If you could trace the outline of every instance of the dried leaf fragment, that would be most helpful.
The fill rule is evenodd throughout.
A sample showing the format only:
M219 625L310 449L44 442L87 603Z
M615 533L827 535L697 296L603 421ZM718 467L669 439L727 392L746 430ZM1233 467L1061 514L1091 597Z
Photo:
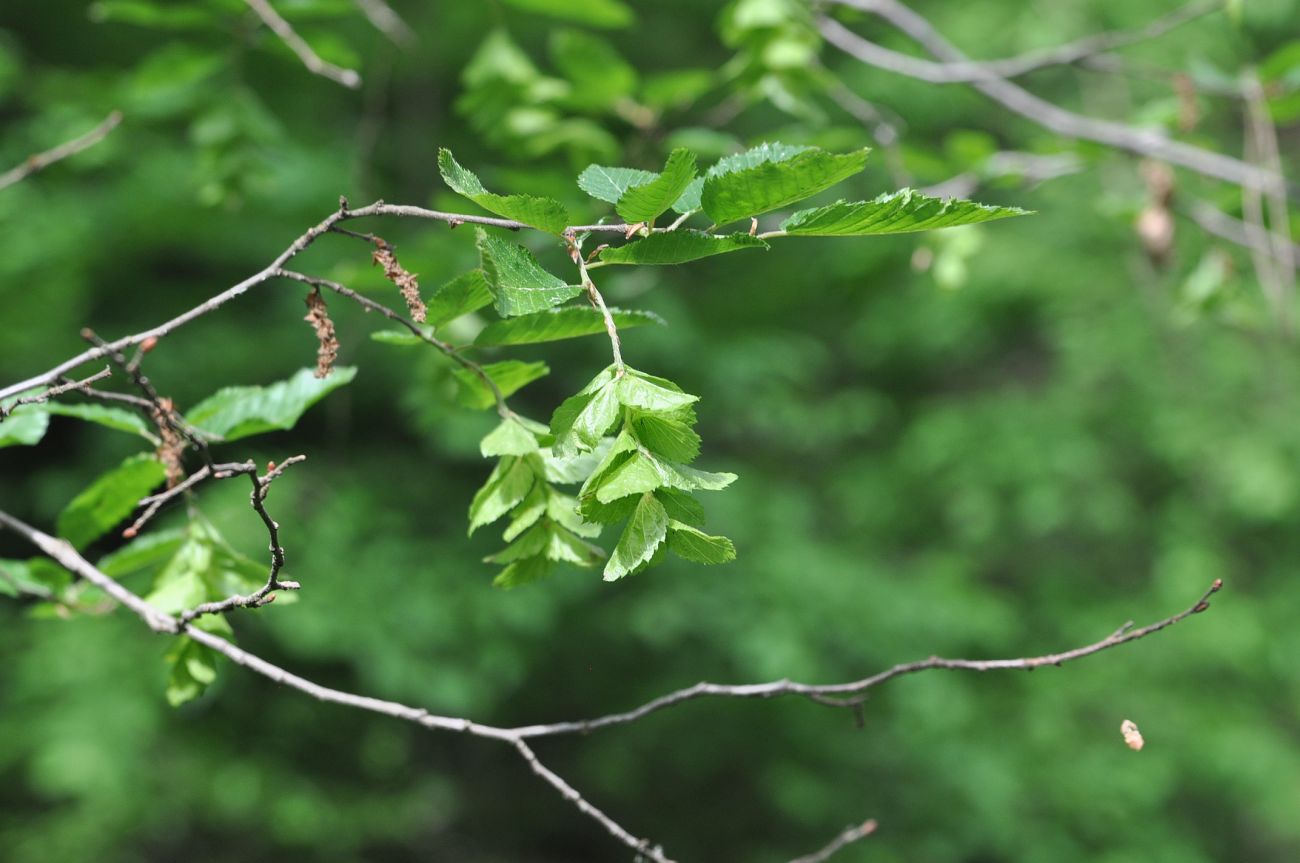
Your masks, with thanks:
M152 409L152 419L159 434L160 442L155 454L165 469L167 489L173 488L185 478L182 461L185 444L183 439L176 429L172 415L174 409L170 399L162 399L158 405Z
M1121 731L1124 741L1129 748L1135 751L1140 751L1144 745L1144 739L1136 724L1132 720L1125 719L1121 725Z
M319 341L315 378L322 379L329 375L337 358L339 343L336 337L334 325L328 314L327 307L319 291L314 289L306 297L308 312L304 319L310 323Z
M374 237L373 241L376 247L373 257L374 262L383 267L385 278L399 287L402 296L414 321L418 323L426 322L427 308L420 295L416 275L405 270L397 260L393 247L380 237Z

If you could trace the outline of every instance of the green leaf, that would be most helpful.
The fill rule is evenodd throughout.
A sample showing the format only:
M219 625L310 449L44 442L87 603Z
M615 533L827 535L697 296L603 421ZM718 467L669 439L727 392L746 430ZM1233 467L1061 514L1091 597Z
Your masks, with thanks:
M622 246L604 249L600 254L600 261L611 264L678 264L711 256L751 248L769 248L764 240L742 233L718 236L690 229L677 230L655 233Z
M76 418L112 429L136 434L156 445L160 442L151 431L149 424L138 414L121 408L95 404L77 404L73 405L50 402L41 406L49 414Z
M593 164L588 166L577 178L577 185L591 197L616 205L624 193L633 186L640 185L654 180L657 176L654 172L634 168L601 166Z
M525 498L511 513L512 521L503 534L503 541L511 542L540 519L547 511L550 505L549 496L545 482L537 482Z
M633 419L632 426L637 437L647 449L671 461L688 464L698 456L701 444L701 438L687 423L667 415L655 413L656 414L639 414Z
M590 567L605 558L604 550L584 540L560 526L551 523L545 555L550 560L571 563L581 567Z
M647 493L640 499L604 569L603 580L612 581L625 576L650 559L666 537L669 520L666 510L653 494Z
M17 408L7 417L0 421L0 448L16 445L33 445L40 442L47 430L49 419L48 412L40 409L41 405L25 405ZM12 404L16 398L7 402Z
M476 175L459 164L449 150L442 147L439 151L438 164L444 181L452 190L476 203L480 206L504 218L517 221L553 234L561 235L570 222L569 213L563 205L552 199L526 195L501 196L489 192L484 188Z
M402 346L411 346L425 344L423 339L406 329L390 329L373 332L370 335L371 340L381 343ZM426 325L417 325L430 336L433 332L433 327Z
M329 376L323 379L316 378L313 369L300 369L291 379L266 386L248 386L224 388L191 409L184 417L190 424L230 441L269 431L291 429L305 411L332 391L352 381L356 374L356 367L335 367Z
M493 300L492 293L482 270L476 269L463 274L439 287L427 303L427 323L436 328L440 328L455 319L490 305Z
M960 199L941 199L927 196L909 189L883 195L871 201L851 202L840 201L827 206L795 212L781 224L781 230L789 236L856 236L903 233L984 222L1031 213L1020 208L991 206Z
M659 465L664 475L666 485L686 491L703 490L720 490L727 487L738 478L735 474L727 472L713 472L703 471L684 465L660 461Z
M705 513L702 505L691 495L681 491L668 488L661 488L655 491L656 496L664 506L671 519L699 527L705 522Z
M704 564L719 564L734 560L737 555L732 541L722 536L710 536L689 525L674 520L669 522L668 545L669 550L685 559Z
M216 655L212 650L188 637L179 638L164 657L170 668L165 696L171 707L178 707L200 696L216 678Z
M550 42L550 52L556 67L573 85L572 103L581 108L590 109L609 108L621 100L628 99L639 86L639 77L635 69L605 39L580 31L561 29L553 32Z
M620 28L628 26L635 20L634 12L620 0L584 0L577 2L570 0L503 0L506 4L522 10L565 20L575 21L586 26L601 28Z
M478 245L488 282L493 290L497 311L504 317L528 314L542 311L577 296L584 289L579 285L570 285L542 268L530 251L519 245L502 240L479 229L478 234Z
M548 518L575 534L583 537L592 538L599 536L602 530L601 525L584 522L578 511L578 501L573 497L558 493L552 492L549 496L546 507L546 514Z
M34 558L26 561L0 559L0 595L13 597L28 596L49 599L58 597L71 583L72 578L71 573L47 558Z
M73 499L60 514L57 521L57 533L79 550L107 532L133 512L137 502L165 480L165 470L161 462L151 454L138 454L128 458L113 470L103 475Z
M494 587L509 589L535 582L548 576L554 571L555 563L543 556L534 556L512 563L493 579L492 583Z
M503 420L495 429L482 439L480 446L481 453L485 458L505 455L526 455L539 451L539 446L536 436L513 418Z
M616 211L627 223L652 222L676 202L696 175L696 158L693 152L679 147L670 153L664 169L654 179L627 189L617 202Z
M625 406L653 412L672 411L686 407L697 401L698 397L684 392L674 383L666 379L650 375L628 368L623 377L616 382L618 402Z
M550 369L544 361L524 362L515 359L481 366L482 370L494 382L505 399L526 385L548 374ZM458 401L463 405L472 409L487 410L497 405L494 394L484 381L471 369L457 368L452 372L459 384Z
M128 544L99 560L96 565L99 570L113 578L119 579L161 564L175 556L186 539L187 533L185 529L174 529L147 534L138 537Z
M554 412L550 426L555 438L552 450L560 456L576 454L579 450L592 450L617 421L619 408L615 384L608 382L593 392L579 394L566 400Z
M535 525L518 539L499 552L484 558L484 563L507 564L521 559L538 555L543 553L549 542L549 533L544 525Z
M473 343L477 346L492 346L540 343L605 333L604 319L599 312L587 306L568 306L495 322L481 330ZM665 324L661 317L651 312L610 308L610 312L617 327L622 330L648 324Z
M594 491L597 501L607 504L627 496L652 491L665 485L664 477L655 460L641 453L637 452L605 475Z
M469 531L471 535L480 527L494 522L519 504L532 489L537 478L527 459L522 457L507 456L500 461L484 485L473 498L469 511L470 524Z
M815 148L798 153L783 161L765 162L739 170L706 177L701 196L701 207L717 225L761 214L807 198L861 171L867 158L867 149L839 156Z

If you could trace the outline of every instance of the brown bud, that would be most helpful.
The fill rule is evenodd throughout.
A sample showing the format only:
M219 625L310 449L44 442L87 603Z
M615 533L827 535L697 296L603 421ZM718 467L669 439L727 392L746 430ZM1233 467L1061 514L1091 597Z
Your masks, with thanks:
M274 471L276 467L276 463L273 461L268 461L267 466L267 473Z
M141 353L147 353L153 350L158 343L158 338L152 336L145 339L139 346Z
M126 539L130 539L134 538L137 534L137 529L134 526L124 529L122 533L122 537Z
M1212 586L1212 591L1216 592L1222 589L1223 583L1221 578L1216 578Z

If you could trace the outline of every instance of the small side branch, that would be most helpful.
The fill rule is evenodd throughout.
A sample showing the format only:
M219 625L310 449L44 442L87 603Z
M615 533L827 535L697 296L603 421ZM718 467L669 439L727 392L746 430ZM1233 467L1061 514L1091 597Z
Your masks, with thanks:
M89 391L89 385L112 375L111 368L106 366L103 370L87 378L77 381L72 381L51 387L43 392L36 395L20 398L8 406L0 404L0 420L7 418L16 408L25 405L43 403L53 398L73 390L79 390L84 393Z
M402 18L383 0L356 0L356 4L372 25L396 45L407 46L415 42L415 34Z
M614 319L605 302L603 296L597 288L589 275L588 266L577 246L571 246L571 256L579 268L582 285L586 291L590 304L601 314L611 346L616 375L622 377L625 368L621 353L621 342Z
M29 156L19 165L0 175L0 189L10 186L36 173L54 163L88 149L101 141L121 123L122 113L115 110L93 129L85 134L46 151Z
M306 68L313 73L331 80L351 89L357 89L361 83L361 77L356 71L339 67L320 58L310 46L270 4L267 0L245 0L246 4L252 9L269 29L291 50L296 54Z
M790 863L822 863L847 846L856 842L870 835L876 831L878 824L873 818L860 824L848 827L825 846L812 854L793 859Z

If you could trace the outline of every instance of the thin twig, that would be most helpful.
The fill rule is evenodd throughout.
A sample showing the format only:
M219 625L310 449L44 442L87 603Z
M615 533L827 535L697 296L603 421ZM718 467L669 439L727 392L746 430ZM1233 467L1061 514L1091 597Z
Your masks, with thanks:
M63 383L52 387L38 394L21 398L8 405L0 404L0 421L6 418L17 408L23 405L43 403L53 398L73 390L79 390L84 393L88 391L90 384L111 376L111 368L107 366L103 370L82 380Z
M252 9L269 29L291 50L296 54L306 68L313 73L334 81L351 89L357 89L361 83L361 76L356 71L338 66L320 58L312 48L270 4L267 0L245 0L246 4Z
M582 284L593 307L598 310L602 317L607 334L611 344L616 377L621 377L624 372L624 365L621 353L620 339L614 319L605 302L603 296L597 288L589 275L588 267L579 250L574 247L573 259L579 268Z
M1206 201L1197 199L1191 199L1178 209L1204 230L1223 239L1253 251L1258 251L1271 256L1274 252L1273 244L1269 239L1252 236L1245 223L1225 213ZM1300 245L1290 243L1289 254L1294 258L1300 258Z
M83 135L43 152L31 155L19 165L0 175L0 190L18 182L54 163L88 149L101 141L121 123L122 115L120 111L114 110L96 127Z
M1198 173L1244 186L1249 185L1264 190L1281 189L1298 196L1277 173L1254 166L1233 157L1172 140L1159 132L1076 114L1038 97L1011 82L999 77L980 77L969 82L971 86L1013 111L1056 133L1068 137L1095 141L1112 147L1173 163ZM827 40L846 53L867 64L932 83L949 83L948 65L967 63L969 59L946 39L924 18L896 0L829 0L877 15L916 41L941 62L925 60L888 49L867 40L826 15L817 17L818 29Z
M1269 214L1268 227L1264 226L1263 211L1258 190L1243 188L1243 212L1249 233L1264 241L1271 251L1267 257L1255 256L1256 270L1274 305L1280 328L1284 335L1289 335L1293 327L1293 311L1296 259L1292 245L1286 196L1274 188L1267 193ZM1247 156L1266 169L1282 174L1277 134L1260 81L1252 70L1242 75L1242 91L1245 102Z
M357 5L372 25L394 43L400 46L408 46L415 41L415 33L395 11L383 0L355 0Z
M1209 607L1209 597L1223 586L1219 580L1190 609L1135 631L1120 630L1100 642L1062 653L1030 658L979 661L936 658L900 665L863 680L845 684L813 686L786 681L748 686L725 686L703 683L651 701L636 710L584 722L504 728L476 723L466 718L434 714L425 709L338 690L307 680L242 649L225 639L159 611L84 559L70 544L40 531L0 510L0 525L18 533L63 567L100 588L139 617L156 632L186 636L254 672L321 701L390 716L433 729L460 733L510 743L521 755L532 750L520 746L530 737L586 732L593 729L633 721L658 710L703 696L765 698L783 694L818 695L855 694L904 674L939 668L979 670L1031 669L1045 665L1058 665L1151 635ZM608 831L613 820L580 797L564 796ZM615 835L643 854L663 853L615 824ZM547 769L537 770L535 755L529 765L560 792L569 786Z
M848 827L823 848L812 854L794 859L789 863L823 863L843 848L868 836L875 832L878 826L874 818L859 824Z
M856 696L897 677L934 669L968 670L981 672L997 670L1030 670L1046 666L1056 666L1143 638L1181 621L1191 615L1206 610L1210 597L1223 587L1221 581L1217 581L1190 609L1136 630L1118 631L1097 642L1064 652L1024 658L988 660L952 659L937 657L901 664L860 680L841 684L805 684L786 679L767 683L731 685L702 682L656 698L632 710L585 720L513 728L521 737L536 737L563 734L584 734L597 729L633 722L655 712L701 697L768 698L786 695L795 695L826 703L815 696ZM844 701L834 706L851 707L852 701Z

